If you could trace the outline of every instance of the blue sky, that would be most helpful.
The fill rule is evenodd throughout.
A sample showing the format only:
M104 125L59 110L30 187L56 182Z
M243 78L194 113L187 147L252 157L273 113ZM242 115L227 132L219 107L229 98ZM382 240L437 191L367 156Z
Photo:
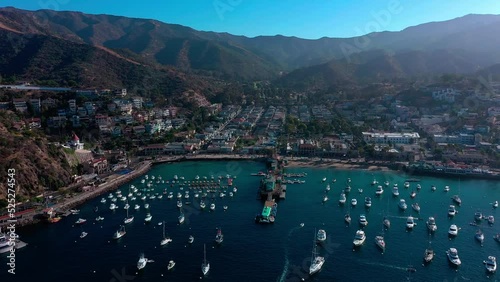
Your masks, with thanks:
M11 6L22 9L35 10L44 9L80 11L85 13L118 15L132 17L157 19L164 22L185 25L199 30L223 32L252 37L260 35L282 35L313 39L324 37L348 37L357 36L371 32L385 30L396 31L426 22L448 20L468 14L500 14L500 0L483 0L479 1L459 0L419 1L397 0L260 0L152 0L98 0L0 0L0 6Z

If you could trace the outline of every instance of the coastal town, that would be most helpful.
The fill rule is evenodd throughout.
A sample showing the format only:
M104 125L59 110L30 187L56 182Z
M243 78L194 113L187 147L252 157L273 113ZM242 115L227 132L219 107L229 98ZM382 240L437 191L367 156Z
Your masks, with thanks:
M186 108L170 105L158 105L150 100L128 93L126 89L110 90L78 90L31 86L25 83L20 85L2 85L3 98L12 97L0 103L0 111L13 113L19 118L13 121L11 130L24 134L43 132L50 136L52 146L62 147L76 172L69 187L43 193L37 197L45 202L50 198L57 202L77 193L92 191L101 184L149 163L199 159L215 159L225 157L231 159L260 159L274 155L288 159L293 166L326 166L353 168L365 168L390 167L394 169L404 169L408 172L483 178L496 178L500 162L499 129L500 103L500 85L493 85L494 96L451 88L422 88L427 94L428 106L416 107L398 99L398 95L386 95L368 100L336 100L320 105L267 106L250 104L244 105L229 105L211 103L204 99L196 100L196 107ZM40 202L20 201L19 213L41 209ZM474 108L468 108L456 102L475 98ZM24 216L27 222L33 220L28 216ZM7 219L5 214L0 222Z

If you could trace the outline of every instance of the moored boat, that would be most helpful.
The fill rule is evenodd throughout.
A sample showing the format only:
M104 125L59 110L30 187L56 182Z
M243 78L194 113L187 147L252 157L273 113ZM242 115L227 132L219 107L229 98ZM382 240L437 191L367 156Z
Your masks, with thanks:
M419 204L415 202L415 203L412 204L412 206L413 210L419 213L420 212L420 208Z
M460 266L461 265L461 261L458 255L458 252L456 248L451 248L446 252L449 260L452 264L456 266Z
M457 205L461 205L462 201L460 197L458 195L454 195L452 198L452 199Z
M452 224L449 229L448 234L451 236L457 236L458 234L458 230L459 230L457 226L454 224Z
M479 242L481 243L481 246L483 244L484 240L484 234L480 229L476 231L475 235L475 239Z
M375 238L375 242L378 247L383 251L385 251L385 247L386 247L385 241L383 236L376 236Z
M492 256L488 256L487 260L486 260L483 262L485 265L486 270L491 273L495 272L497 267L496 261L496 257Z
M416 224L413 217L411 216L410 215L407 219L406 224L406 228L409 229L413 229Z
M359 224L364 227L365 226L369 225L368 224L368 222L365 215L363 214L359 216Z
M423 258L425 263L428 263L432 261L434 257L434 253L433 249L431 249L430 247L426 249L424 253L424 258Z
M353 241L354 246L360 246L365 242L366 238L365 232L362 230L358 230L355 235L355 237Z
M171 270L175 265L175 261L171 260L170 260L167 266L167 270Z
M405 210L407 209L407 205L404 199L400 199L399 203L398 204L398 205L401 210Z
M383 221L383 225L388 229L390 228L391 224L390 220L386 217L385 217Z
M137 269L139 270L143 269L146 265L148 261L144 256L144 254L141 254L139 259L137 263Z
M327 238L327 235L325 230L321 229L320 229L317 234L316 238L319 243L325 242Z
M435 232L437 230L437 226L435 220L435 218L433 217L429 217L426 223L427 225L428 230L431 232Z
M448 216L452 217L456 215L457 211L454 205L450 205L448 211Z
M311 263L309 269L309 275L312 275L320 271L325 261L325 258L318 255L316 251L316 244L313 244L313 248L312 252Z

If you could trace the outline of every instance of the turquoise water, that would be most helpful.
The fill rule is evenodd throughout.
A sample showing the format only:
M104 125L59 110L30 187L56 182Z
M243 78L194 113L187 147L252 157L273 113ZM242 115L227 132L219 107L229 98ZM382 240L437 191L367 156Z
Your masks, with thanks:
M268 225L254 224L254 216L261 212L263 203L256 198L260 178L249 174L265 170L264 164L255 162L187 162L155 166L148 174L171 180L174 175L184 176L186 180L193 180L195 176L237 176L233 184L239 188L234 197L215 198L215 212L200 211L191 191L191 205L183 207L187 222L181 225L176 222L180 212L176 206L177 198L148 200L153 219L150 224L144 224L145 210L139 197L131 206L130 213L135 216L134 222L127 226L127 234L117 242L110 239L125 216L124 202L116 201L120 208L114 212L109 210L109 198L106 204L100 204L100 197L82 206L80 215L72 215L53 225L42 224L19 230L20 237L30 245L17 252L15 280L6 273L5 258L1 258L5 271L0 272L2 281L33 281L33 274L41 276L40 281L200 281L203 244L207 244L207 257L211 265L210 274L203 280L214 281L299 281L304 278L309 281L452 281L497 281L498 274L488 275L482 263L490 254L500 258L499 245L492 237L500 231L497 224L489 227L484 220L479 226L486 236L483 247L473 238L478 227L469 225L474 219L474 212L479 209L486 215L493 215L500 221L498 211L492 208L491 203L500 198L500 184L495 181L447 179L421 177L422 189L413 201L408 194L416 188L413 182L408 190L402 187L407 176L398 173L306 168L287 168L285 172L307 172L306 184L287 185L287 199L279 202L276 224ZM321 228L326 230L329 240L317 249L326 259L323 269L312 278L307 276L315 230ZM365 245L353 251L352 241L359 226L357 221L360 214L365 214L369 223L364 229L367 235ZM393 225L384 234L387 247L383 255L374 242L374 237L382 232L382 218L388 215ZM445 252L449 247L457 247L463 265L456 269L449 265ZM447 210L453 194L460 194L462 205L454 218L447 218ZM338 205L340 191L344 188L347 178L352 178L352 191L345 206ZM434 261L426 266L422 266L422 256L430 240L436 253ZM400 194L408 203L408 209L403 212L398 207L398 198L392 197L392 183L398 183ZM380 197L375 197L375 186L369 185L374 178L381 183L387 180L391 183ZM135 267L141 252L154 261L138 274ZM166 232L174 241L167 246L159 247L163 228L156 224L166 220ZM425 222L430 215L436 218L438 231L429 237ZM421 219L413 231L406 231L405 222L410 214ZM451 223L461 226L458 237L450 240L446 234ZM225 242L220 246L214 245L216 227L222 227ZM166 184L157 184L155 192L161 193L166 188L175 194L180 191L178 185L172 188ZM326 176L332 188L328 193L329 201L322 204L326 184L321 181ZM364 196L370 196L374 202L368 211L364 206ZM353 224L346 226L343 216L348 210L351 215ZM416 200L421 206L420 216L412 210L411 205ZM73 225L79 216L89 221L81 227ZM167 271L166 266L170 259L177 261L173 271ZM349 203L353 197L358 199L358 205L352 209ZM418 271L410 274L405 270L411 264ZM187 244L188 235L193 235L196 239L192 245ZM78 238L82 229L90 234L83 239ZM93 222L99 214L106 219L100 223ZM140 178L129 183L141 188ZM142 206L139 211L132 210L136 201ZM129 185L119 188L126 196ZM445 185L450 185L451 191L443 192ZM430 186L435 185L438 191L432 192ZM99 206L99 212L93 213L94 206ZM228 205L228 210L223 212L222 205ZM358 188L364 189L361 195Z

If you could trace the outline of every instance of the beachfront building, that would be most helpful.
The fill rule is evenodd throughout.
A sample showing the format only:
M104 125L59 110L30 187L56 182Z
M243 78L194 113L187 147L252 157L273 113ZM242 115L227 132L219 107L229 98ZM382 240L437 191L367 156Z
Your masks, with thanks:
M373 132L363 132L363 138L366 143L373 144L413 144L417 142L420 138L419 134L415 132L403 133L395 133Z

